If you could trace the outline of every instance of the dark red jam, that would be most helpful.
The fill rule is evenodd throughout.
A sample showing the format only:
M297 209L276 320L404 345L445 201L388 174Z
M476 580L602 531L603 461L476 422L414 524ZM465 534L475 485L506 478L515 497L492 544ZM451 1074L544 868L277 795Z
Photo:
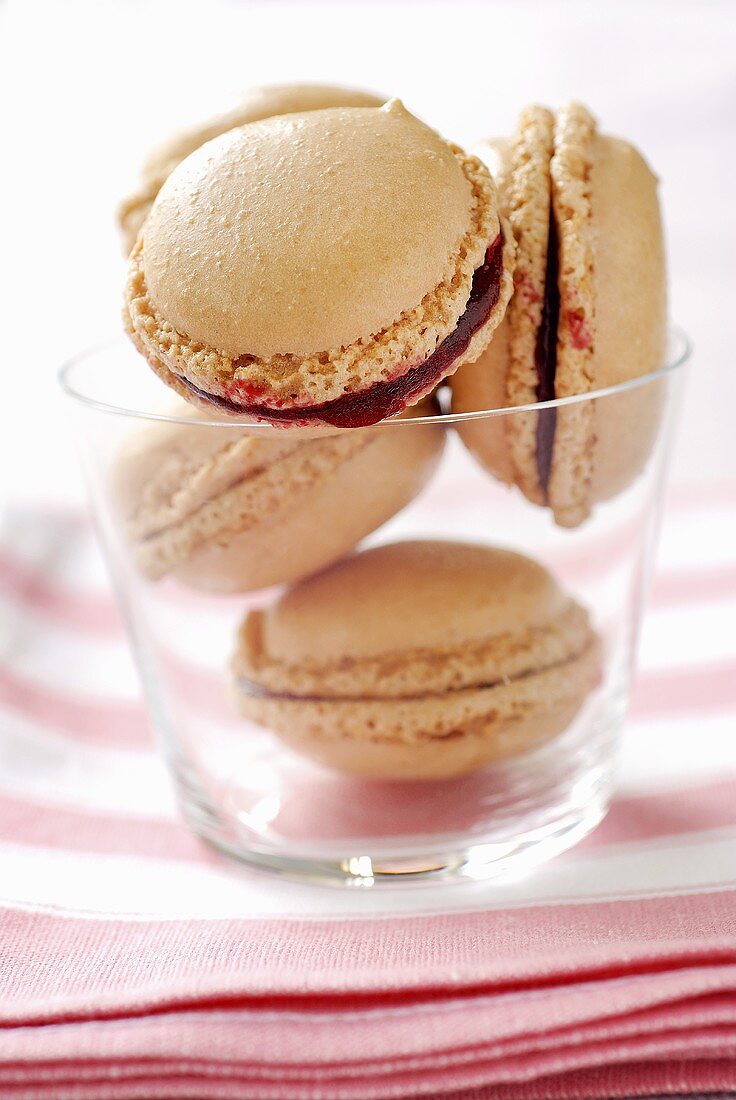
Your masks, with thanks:
M428 392L448 374L452 365L467 349L473 336L486 322L499 299L503 261L503 237L500 233L487 250L484 262L474 273L470 295L466 307L455 328L426 360L396 378L375 384L364 391L345 395L323 404L304 407L274 408L254 402L240 402L204 391L185 378L180 379L190 390L210 403L229 412L243 414L264 420L302 423L316 421L344 428L362 427L377 423L399 412L422 395Z
M572 346L578 350L583 350L588 348L592 342L592 335L587 325L582 310L567 310L565 314L565 318Z
M560 309L560 300L558 280L558 235L554 216L550 212L550 218L542 313L540 325L537 332L534 357L537 376L537 399L541 403L555 399L555 382L557 359L557 337ZM536 456L538 480L546 496L550 477L556 421L556 408L540 410L537 415L536 436Z

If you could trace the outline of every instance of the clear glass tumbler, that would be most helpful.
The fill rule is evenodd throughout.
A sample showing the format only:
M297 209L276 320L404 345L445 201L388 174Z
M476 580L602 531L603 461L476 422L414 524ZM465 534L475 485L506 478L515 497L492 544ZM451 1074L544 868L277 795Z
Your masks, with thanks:
M250 424L195 411L177 402L123 341L83 354L63 368L61 382L71 404L92 503L152 719L172 774L183 815L196 833L222 851L251 865L316 881L364 887L483 878L545 859L576 843L600 821L609 804L658 520L671 431L688 345L682 334L672 333L668 366L643 379L581 397L522 408L452 414L446 393L409 416L374 427L340 432ZM551 439L550 428L571 432L585 422L594 447L591 469L546 470L575 493L575 478L586 477L583 511L566 527L514 470L510 442Z

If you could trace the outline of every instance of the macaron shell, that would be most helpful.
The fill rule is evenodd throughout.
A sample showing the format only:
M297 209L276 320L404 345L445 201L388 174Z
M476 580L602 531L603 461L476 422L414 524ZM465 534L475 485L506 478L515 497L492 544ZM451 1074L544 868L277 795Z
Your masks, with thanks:
M230 548L237 536L248 537L253 530L269 529L274 512L282 509L299 508L306 497L333 478L335 471L370 443L369 436L354 433L310 442L285 451L288 440L245 438L247 465L239 478L223 490L205 498L197 509L141 541L135 555L138 568L151 579L159 579L172 571L193 586L215 591L234 591L232 572L221 572L222 562L215 549ZM269 540L268 536L258 544L262 553L267 549ZM292 556L300 554L300 547L292 547ZM272 537L275 541L279 536L278 530Z
M499 636L521 634L527 627L543 624L563 613L568 601L551 575L539 564L515 552L475 544L435 540L412 540L378 546L355 555L283 594L263 615L259 662L323 665L367 660L413 651L449 650Z
M176 169L160 192L145 228L142 263L151 300L163 317L180 333L229 357L309 356L345 346L383 330L435 289L455 265L460 244L473 225L473 191L452 150L436 133L408 113L396 100L380 109L340 108L267 119L233 131L203 146Z
M245 592L280 584L288 584L324 568L343 557L364 538L409 504L427 484L440 460L445 441L445 430L439 424L374 430L367 442L343 461L335 465L329 475L306 491L295 493L281 503L275 495L267 520L223 544L213 541L206 542L175 572L180 581L198 589L215 592ZM350 431L349 438L367 433Z
M513 293L503 321L485 352L472 367L461 367L451 379L452 412L471 412L533 404L537 401L538 381L535 359L536 344L544 300L552 195L550 164L554 149L555 118L545 107L533 106L522 111L514 138L484 141L475 150L494 175L498 185L500 209L510 223L517 246ZM539 481L537 458L537 428L540 414L531 412L458 424L457 432L482 466L500 481L517 486L531 502L543 506L547 499Z
M255 475L266 463L273 464L297 448L302 440L284 433L278 440L248 433L247 426L211 428L202 423L204 415L201 410L182 401L166 411L177 421L146 424L126 438L116 456L110 478L112 498L130 539L145 539L185 522L210 501L220 496L238 482Z
M659 369L664 363L666 340L666 275L657 181L641 156L629 143L597 133L593 120L585 109L574 103L559 114L555 131L556 153L550 165L555 212L561 227L561 313L556 384L557 397L615 385ZM656 438L664 396L664 385L656 381L633 391L558 408L548 501L560 526L576 526L590 514L591 505L622 492L643 468ZM453 411L468 411L524 403L525 391L512 388L501 399L501 378L510 379L516 374L509 327L517 324L517 355L533 356L533 324L523 327L530 313L518 304L519 290L527 284L525 250L520 243L514 296L509 305L506 321L474 368L461 368L452 380ZM541 412L457 425L460 436L482 465L501 481L518 485L529 499L540 504L536 454L536 425ZM491 142L478 149L499 175L502 208L507 205L513 142ZM531 194L525 210L534 209Z
M555 712L551 710L542 718L533 718L485 733L482 729L457 737L437 738L420 746L399 741L328 740L311 736L308 730L302 731L298 721L280 734L280 739L296 752L324 766L348 775L369 779L426 782L448 780L454 777L461 777L532 751L565 731L573 720L579 708L577 701L572 701Z
M550 164L553 210L558 236L558 285L560 298L555 383L555 397L560 398L588 392L595 387L596 282L592 204L595 152L597 132L594 118L581 104L571 103L558 112L555 123L554 151ZM588 401L557 409L547 501L559 526L575 527L590 515L594 439L592 422L593 410Z
M225 108L191 127L174 134L154 150L143 165L140 186L120 204L118 215L126 253L130 251L163 183L180 162L208 141L236 127L276 115L290 114L339 106L354 107L376 107L385 102L385 98L360 90L327 85L285 84L248 89Z
M657 371L665 364L667 302L665 257L657 179L635 147L617 138L601 136L597 139L592 192L592 209L594 226L597 305L596 316L595 388L612 386ZM608 499L626 488L645 465L658 431L665 394L664 382L656 380L633 390L594 402L594 433L596 438L591 491L593 501Z
M361 90L334 85L306 84L283 84L253 87L238 96L234 103L196 125L176 133L157 147L147 158L142 171L144 176L154 176L170 172L174 166L208 141L234 128L271 117L338 107L380 107L388 98Z
M447 376L451 381L459 369L478 361L490 346L499 328L503 325L508 304L513 294L513 276L516 259L516 245L507 218L500 216L499 220L504 242L501 279L497 303L492 309L486 323L475 332L466 350L453 362L451 373Z
M515 290L507 311L508 343L485 353L493 362L479 361L478 368L491 366L494 375L503 374L505 391L499 406L512 407L536 402L538 382L535 361L536 338L542 314L551 207L558 225L560 256L560 288L571 312L586 304L585 316L591 324L591 214L587 186L595 124L585 109L573 104L555 117L543 107L531 107L522 112L516 136L512 141L487 143L481 149L498 171L500 202L513 227L517 243L517 264L514 276ZM497 427L480 424L473 429L476 451L487 469L502 471L502 480L514 482L529 500L541 506L548 501L558 523L573 526L587 516L592 457L591 410L583 404L557 411L551 476L547 494L540 484L537 459L537 431L540 413L518 413L505 418ZM584 371L591 355L589 348L576 348L562 331L558 336L556 397L591 388ZM453 380L453 409L488 408L488 396L471 380L466 384ZM497 397L498 387L495 381L489 385ZM489 436L484 447L482 434Z
M292 653L280 658L268 649L268 612L255 610L247 616L241 628L232 671L244 683L254 684L260 693L326 699L415 697L456 691L517 678L542 669L563 664L586 647L592 635L588 612L572 600L566 600L547 618L532 624L512 628L457 646L439 644L433 648L388 649L356 659L351 654L353 640L346 628L346 655L340 659L316 660L311 656L295 661ZM463 613L462 607L455 609L446 604L447 620ZM334 635L334 621L326 627ZM392 643L386 630L387 644Z
M275 731L283 741L297 751L325 765L365 777L404 780L424 780L456 777L530 751L566 730L599 677L599 645L593 640L579 656L558 667L488 687L407 699L303 700L258 697L236 688L237 703L244 716Z
M506 406L517 406L535 403L539 382L535 360L537 334L542 320L552 198L550 163L553 155L555 122L552 112L542 106L531 106L522 111L516 135L505 149L501 205L508 214L517 244L517 261L514 277L515 292L508 309L509 327L509 363L506 378ZM538 504L544 503L544 491L539 481L536 459L537 416L520 415L508 421L506 426L512 462L516 472L516 482L528 499Z
M476 151L496 178L501 209L507 217L516 245L513 292L504 320L473 370L462 366L451 380L453 412L465 412L535 403L538 383L535 361L536 336L542 313L551 203L551 185L549 165L553 149L554 115L544 107L533 106L523 110L514 139L483 142ZM502 481L517 485L533 503L544 504L544 495L538 481L536 457L536 414L522 415L468 423L457 427L462 439L481 464Z
M485 410L503 409L506 404L506 379L509 362L509 327L507 315L501 323L484 351L477 361L462 365L450 379L452 413L479 412ZM509 485L516 485L516 470L512 462L508 436L508 416L498 416L456 422L455 429L465 445L479 463L498 480Z

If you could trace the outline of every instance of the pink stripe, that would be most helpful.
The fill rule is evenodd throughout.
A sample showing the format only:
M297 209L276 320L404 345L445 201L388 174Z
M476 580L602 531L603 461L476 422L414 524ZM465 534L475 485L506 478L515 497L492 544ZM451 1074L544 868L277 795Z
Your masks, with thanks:
M279 822L280 835L304 840L338 834L346 838L404 832L448 833L476 825L477 806L484 793L483 781L438 794L428 818L423 796L409 786L404 795L377 784L374 789L361 790L359 783L326 773L307 778L301 787L295 779L289 793L296 810ZM11 792L0 792L0 841L67 851L105 853L212 863L211 852L190 834L183 823L133 814L78 810L36 799L15 797ZM622 843L636 843L736 827L736 783L732 780L686 788L678 787L640 797L617 798L600 827L576 849L576 853ZM460 807L466 803L470 809L467 824ZM348 802L351 810L340 809ZM576 859L575 852L565 858Z
M114 637L123 632L123 625L114 600L106 597L104 593L64 588L54 581L0 554L0 585L10 590L15 598L64 626L95 635ZM681 606L736 597L736 564L729 563L724 565L658 573L654 577L648 603L651 608ZM179 585L169 584L162 592L167 600L181 606L212 608L212 597L188 590ZM582 568L590 575L592 558L587 551L583 554L569 554L560 564L565 573L579 575ZM245 597L248 608L260 606L268 601L269 593L261 593L256 597ZM225 611L230 605L244 611L243 600L227 600L218 598L218 606Z
M697 569L658 573L654 578L648 604L655 607L680 606L687 604L736 598L736 563L730 563L725 565L709 567L702 566Z
M229 669L225 666L221 671L205 668L159 645L161 677L173 700L187 708L191 708L214 721L245 728L243 720L239 715L235 706L231 690Z
M660 1060L585 1069L523 1082L483 1086L458 1092L450 1079L445 1082L448 1087L429 1086L429 1091L414 1089L411 1096L428 1095L434 1100L616 1100L620 1097L627 1098L678 1095L697 1097L729 1090L736 1082L736 1072L730 1060L698 1057L694 1060L680 1059L669 1064ZM31 1075L20 1086L8 1085L4 1093L10 1100L275 1100L345 1100L345 1096L309 1085L297 1094L274 1091L273 1084L251 1085L238 1078L208 1078L187 1074L172 1079L158 1076L154 1067L134 1080L119 1080L112 1071L90 1081L78 1080L71 1069L68 1083L40 1083ZM391 1083L390 1097L408 1095ZM364 1093L358 1100L377 1100ZM378 1100L385 1100L389 1094L384 1092Z
M16 598L68 626L104 636L122 632L122 623L115 603L105 590L87 590L82 587L67 587L34 566L23 563L7 550L0 549L0 585L11 591ZM660 574L653 580L652 606L675 605L736 596L736 565L728 565ZM603 538L580 540L557 557L557 567L562 574L594 576L612 567L630 552L631 539L636 537L639 523L633 524ZM178 604L211 606L212 597L191 591L172 582L161 586L165 598ZM727 494L732 491L727 486L705 494L705 502L730 500ZM268 596L268 592L245 598L249 606L261 605ZM237 601L221 599L222 607ZM694 497L691 504L704 503ZM91 529L84 534L91 539ZM685 500L691 499L686 491ZM69 538L81 537L77 533Z
M590 534L582 534L569 544L559 545L548 551L548 559L555 571L560 577L578 581L582 580L591 580L605 575L629 561L632 553L632 545L636 545L640 537L641 517L637 517L611 532Z
M639 718L721 713L736 709L736 661L694 668L676 668L638 673L635 680L631 704L631 714Z
M384 1097L386 1087L397 1094L485 1082L524 1080L585 1065L619 1064L643 1057L669 1059L734 1052L733 1029L711 1026L733 1020L733 1002L711 997L706 1004L694 1002L670 1009L642 1008L670 998L684 988L709 990L729 987L728 969L650 975L646 980L589 988L582 985L535 991L515 1001L478 997L461 1005L429 1000L430 1014L409 1003L398 1018L389 1007L350 1021L350 1004L340 1006L338 1016L326 1020L306 1006L281 1020L276 1001L255 1007L248 1016L212 1004L214 1011L187 1018L174 1015L140 1018L136 1027L118 1028L115 1021L82 1031L73 1024L44 1030L44 1059L62 1057L68 1044L85 1078L93 1072L89 1056L107 1065L106 1050L118 1060L128 1052L120 1077L134 1074L140 1056L149 1050L157 1056L147 1067L160 1079L186 1064L165 1059L185 1048L193 1056L187 1068L218 1080L237 1081L247 1088L273 1090L272 1080L281 1082L278 1095L312 1095L303 1091L318 1081L320 1096ZM11 1057L35 1059L37 1051L32 1033L8 1031L5 1046ZM30 1067L24 1079L64 1079L51 1069ZM521 1036L511 1043L488 1043L488 1035L497 1035L500 1023L501 1033ZM563 1018L596 1023L569 1027L558 1033ZM597 1022L603 1005L603 1015L619 1014L609 1024ZM427 1050L426 1055L404 1060L409 1050ZM446 1049L459 1043L466 1048L448 1056ZM540 1030L553 1029L548 1041L537 1037ZM363 1066L352 1062L353 1056L373 1059ZM14 1073L2 1072L4 1081L17 1079ZM295 1069L281 1068L296 1056ZM633 1006L636 1016L626 1016Z
M667 490L666 499L666 506L684 510L698 510L704 507L721 506L736 508L736 481L712 481L700 484L680 485L673 485Z
M6 551L0 550L0 586L9 591L18 602L42 612L50 618L65 625L106 637L119 635L123 629L121 619L114 600L104 591L98 592L77 587L70 589L62 586L56 578L47 575L36 566L29 566L14 558Z
M123 814L109 814L99 811L83 811L57 805L50 805L0 792L0 839L17 845L58 850L62 852L89 852L171 860L213 863L218 858L185 827L183 823Z
M691 787L676 787L638 797L617 797L603 821L593 833L575 848L575 853L583 853L589 848L599 848L622 843L637 843L667 837L681 837L691 834L736 827L736 779L727 780ZM572 852L567 858L575 859Z
M15 710L49 728L66 733L76 740L100 741L110 745L134 747L151 745L151 735L146 711L141 701L114 700L62 694L46 686L26 680L0 666L0 704Z
M553 1052L578 1045L679 1034L685 1042L695 1031L706 1034L718 1025L735 1036L734 966L716 966L625 977L612 974L600 981L580 981L510 994L488 990L393 998L376 995L356 1002L347 994L340 1003L309 997L283 999L271 997L201 1003L166 1011L133 1010L128 1027L118 1034L115 1019L104 1015L92 1027L80 1029L75 1018L45 1023L43 1052L39 1052L33 1028L0 1028L0 1064L34 1058L53 1063L62 1059L103 1057L113 1044L116 1056L132 1061L153 1052L161 1059L176 1059L184 1049L191 1060L214 1060L268 1073L276 1062L284 1078L312 1074L318 1069L346 1074L373 1063L372 1074L444 1064Z

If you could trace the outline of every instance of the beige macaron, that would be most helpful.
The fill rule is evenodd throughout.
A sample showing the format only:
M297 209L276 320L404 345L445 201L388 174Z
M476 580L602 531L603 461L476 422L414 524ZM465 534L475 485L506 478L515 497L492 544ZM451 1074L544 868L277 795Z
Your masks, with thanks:
M515 289L503 324L482 358L452 378L453 412L530 404L587 393L640 378L664 366L666 343L666 283L664 250L656 178L636 149L627 142L601 134L587 109L572 103L555 114L541 106L523 110L514 139L487 143L481 151L498 180L500 205L509 220L517 245ZM642 469L657 433L663 388L657 382L604 399L581 402L539 412L468 422L458 428L463 439L480 461L501 480L517 485L532 502L550 507L558 524L574 527L588 517L593 505L622 491Z
M142 167L138 186L118 207L118 220L126 253L130 251L162 185L179 163L208 141L234 128L269 117L341 106L352 107L380 106L387 98L360 90L329 85L294 84L255 87L247 90L218 112L186 129L175 133L152 152Z
M395 100L379 108L340 108L271 118L236 129L202 146L175 169L160 191L131 256L125 310L128 332L155 372L185 399L239 416L277 422L357 427L376 423L423 399L446 376L481 353L502 317L512 289L513 243L497 213L495 186L486 166L441 138Z
M563 593L544 567L516 553L477 545L437 541L408 541L366 550L284 592L269 608L248 613L241 628L232 665L236 695L242 715L276 732L291 748L323 764L356 775L386 779L438 779L464 774L519 755L558 735L570 725L599 676L599 642L584 608Z
M292 581L332 564L412 501L427 483L439 461L446 437L439 418L429 424L389 424L353 432L274 432L268 428L208 426L201 411L184 402L173 411L178 422L152 422L128 437L118 455L111 474L112 495L119 520L139 571L153 581L171 574L193 588L220 593L245 592ZM404 414L411 419L434 414L435 406L429 400Z

